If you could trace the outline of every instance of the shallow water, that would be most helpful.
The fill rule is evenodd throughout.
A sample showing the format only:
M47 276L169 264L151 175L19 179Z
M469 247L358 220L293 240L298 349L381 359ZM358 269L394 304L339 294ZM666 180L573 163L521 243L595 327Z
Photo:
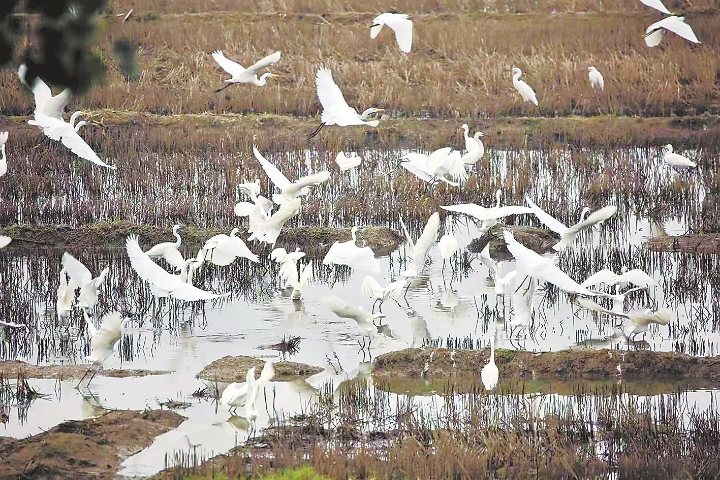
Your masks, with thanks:
M191 405L179 412L189 419L177 429L158 438L152 447L126 461L123 475L148 475L162 468L165 454L201 445L205 452L222 453L248 437L248 426L236 416L230 424L227 409L190 395L206 384L195 377L204 366L229 354L275 359L278 353L259 347L279 342L285 336L301 336L300 351L289 359L322 367L325 371L304 381L270 383L254 429L262 429L278 411L290 415L307 408L319 388L330 379L336 384L353 377L376 355L425 343L472 337L475 346L487 346L494 331L497 347L533 351L555 351L568 348L628 348L623 338L611 338L614 330L610 319L577 309L567 295L552 288L536 290L534 321L525 329L509 326L515 312L510 298L498 297L486 285L487 269L471 253L469 269L457 262L443 266L437 247L431 249L426 281L414 282L400 303L384 302L383 312L395 338L375 337L369 347L361 348L358 326L351 320L338 318L321 303L329 295L335 295L354 305L370 309L373 302L361 296L360 287L366 272L326 267L315 257L315 278L305 290L303 302L293 302L278 291L275 266L263 255L264 269L239 260L229 267L210 267L200 279L199 287L232 294L226 299L194 305L153 300L146 286L131 270L124 250L71 251L96 274L108 264L112 269L96 312L101 315L116 308L133 319L117 353L105 361L104 368L168 370L173 374L135 378L95 377L88 392L75 391L73 381L31 380L30 384L45 394L20 415L15 407L0 434L18 438L35 434L64 420L92 417L107 409L157 408L160 402L179 399ZM655 279L657 286L629 297L625 309L643 309L655 304L677 313L670 326L652 326L644 337L649 349L711 356L718 351L720 321L717 256L651 252L641 247L650 234L650 224L641 216L647 198L637 196L637 182L652 191L661 191L679 175L663 170L658 175L646 175L604 201L618 204L619 214L600 227L579 235L575 245L559 255L559 266L579 282L601 268L643 268ZM54 309L62 250L40 248L32 256L13 249L0 252L0 303L5 321L28 324L27 330L0 328L0 358L25 360L37 364L83 363L90 344L78 311L66 324L59 324ZM587 197L588 180L613 164L636 172L661 169L654 152L631 150L591 156L592 173L586 167L558 168L556 162L572 162L573 151L552 157L552 152L491 152L489 168L498 179L497 187L514 185L527 162L534 166L539 178L555 179L539 183L529 195L544 205L558 205L562 221L573 223ZM668 202L664 225L669 234L681 234L696 223L705 188L689 179L680 197L693 202ZM329 210L300 218L301 223L350 224L364 220L351 212L343 222L343 209L330 205ZM405 245L380 261L382 272L376 279L397 278L404 267ZM454 227L463 250L479 233L473 225ZM358 183L357 176L347 175L321 192L336 194L347 184ZM461 191L455 203L472 201L489 206L477 193ZM373 151L381 167L375 175L395 162L398 155L386 156ZM705 394L690 394L687 403L710 404ZM415 239L422 227L415 215L409 221ZM397 212L380 223L397 225ZM388 199L380 199L367 207L375 210ZM323 155L313 169L319 170L327 160ZM518 218L517 224L532 224L533 220ZM309 157L297 154L293 162ZM395 200L405 194L393 191Z

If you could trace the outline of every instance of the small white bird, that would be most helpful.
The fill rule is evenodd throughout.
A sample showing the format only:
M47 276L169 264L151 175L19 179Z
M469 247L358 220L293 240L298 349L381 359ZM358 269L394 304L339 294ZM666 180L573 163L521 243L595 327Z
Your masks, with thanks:
M604 79L602 74L593 66L588 67L589 75L588 73L591 86L594 89L604 90Z
M277 248L271 251L271 260L272 260L280 264L280 268L278 274L279 277L284 283L283 287L287 287L292 286L289 278L298 276L297 262L307 254L298 250L300 249L296 247L296 251L288 253L284 248Z
M242 383L233 382L224 389L220 401L221 405L230 406L229 410L233 415L237 407L245 407L246 419L252 421L257 417L256 400L259 392L274 376L274 367L271 361L266 361L261 373L259 379L255 380L255 367L250 368L246 375L246 382Z
M282 227L288 220L296 215L300 212L301 204L301 199L296 197L290 198L283 198L281 194L279 199L281 203L277 211L268 218L263 219L257 224L253 233L248 239L249 241L257 239L259 241L274 245L281 232Z
M86 388L87 388L104 361L112 355L115 345L123 335L128 319L123 319L121 314L115 311L104 316L99 329L95 329L90 318L85 313L85 318L87 322L88 329L92 337L91 342L91 354L85 358L93 363L95 371L87 383ZM87 375L94 368L91 367L82 378L78 384L80 385Z
M451 157L452 147L444 147L427 154L412 152L406 153L402 158L407 160L401 163L401 166L422 180L427 182L442 181L452 186L459 186L459 183L448 179L443 175L452 171L451 175L456 175L464 181L467 177L464 166L460 160L459 154L456 158Z
M361 288L361 293L366 296L375 299L372 309L372 313L374 313L375 305L379 302L379 310L381 314L382 312L381 308L384 301L391 298L397 300L405 285L406 281L404 280L391 282L387 280L385 288L383 287L371 276L366 276L363 280Z
M535 92L533 90L527 83L519 79L523 72L518 67L513 67L512 70L513 80L513 84L516 89L520 94L525 102L531 102L537 106L538 103Z
M642 287L646 287L655 285L654 280L647 273L640 269L633 269L628 271L623 266L623 273L619 275L608 269L603 269L593 274L584 281L581 285L587 287L603 283L609 286L614 286L620 284L631 284Z
M663 4L660 0L640 0L640 2L647 6L648 6L666 14L671 14L671 13Z
M646 332L650 324L655 323L662 325L668 325L673 317L673 312L666 308L661 308L657 310L648 309L644 311L637 312L630 312L626 313L614 310L610 311L590 299L580 297L575 300L577 304L584 308L601 313L628 319L635 325L628 338L632 340L637 334Z
M370 108L366 109L362 114L358 114L356 110L348 106L339 87L335 83L330 70L325 68L320 68L316 75L316 84L318 97L323 108L320 126L307 137L310 138L316 136L324 126L336 125L341 126L366 125L373 127L377 127L380 122L377 120L367 121L366 118L370 115L384 112L384 109Z
M347 157L344 152L340 151L335 160L341 171L344 171L355 168L360 165L362 160L357 153L352 153Z
M219 266L227 266L234 262L237 257L246 258L253 262L259 262L259 257L251 252L243 240L236 236L239 228L233 228L230 235L222 234L216 235L207 240L203 247L205 254L203 258L207 261Z
M7 172L6 144L9 134L6 130L5 132L0 132L0 177L6 174Z
M351 230L351 240L344 242L337 241L331 246L323 260L323 264L328 265L333 264L346 265L354 269L369 271L373 273L380 273L380 266L378 261L375 257L373 250L369 246L361 247L356 246L356 233L359 227L353 226Z
M379 333L378 325L375 324L375 320L383 318L384 314L374 314L365 310L361 307L350 307L346 302L339 298L334 296L323 298L322 303L326 306L339 317L352 319L357 323L363 336L367 335L372 338Z
M646 29L645 42L648 47L654 47L660 44L663 37L666 31L672 32L685 39L695 43L700 43L690 26L684 22L684 17L671 16L654 23Z
M486 390L491 390L495 388L498 382L499 378L499 371L497 366L495 363L495 359L494 355L495 351L495 346L494 348L495 341L494 337L490 337L491 347L491 355L488 364L485 365L481 371L481 378L484 386Z
M500 264L496 262L491 258L489 250L489 241L479 255L480 259L483 264L487 266L494 277L494 290L497 295L503 295L511 293L514 288L517 275L517 270L513 270L502 276L500 274Z
M459 244L457 238L453 235L452 220L452 216L448 215L445 222L445 232L438 242L438 246L441 256L443 259L443 269L446 260L449 260L453 255L459 251Z
M176 242L162 242L152 247L145 252L147 256L153 259L162 257L175 270L180 270L184 267L185 261L178 248L181 244L181 238L178 231L183 225L177 224L173 226L172 233L176 237Z
M54 97L51 90L45 82L40 78L36 77L31 87L26 82L27 65L21 64L18 70L18 75L21 83L32 90L36 106L34 113L36 114L40 113L50 117L62 120L62 114L71 94L70 90L66 89Z
M440 206L445 210L468 215L482 221L482 225L481 229L485 230L498 223L497 219L507 216L514 215L532 213L532 208L521 206L500 206L502 191L497 189L496 194L496 206L488 208L474 204L462 204L447 206Z
M330 177L330 173L326 170L313 174L302 177L294 182L292 182L274 165L267 160L259 151L254 145L253 152L256 159L276 187L281 190L281 195L273 195L273 201L279 205L286 199L292 199L309 193L309 186L318 185L327 181Z
M580 222L568 227L553 217L548 214L526 197L526 201L539 220L549 228L561 236L561 240L552 247L557 251L559 251L572 244L578 233L582 230L607 219L614 215L617 211L617 207L612 205L604 207L592 213L585 219L583 218L586 212L584 208Z
M241 84L249 83L258 86L262 86L266 85L267 79L273 77L277 77L277 75L270 73L265 73L258 80L257 73L260 70L278 62L282 53L278 51L265 57L246 69L239 64L226 58L221 50L217 50L212 53L213 59L227 72L233 77L224 81L229 84L215 91L217 93L234 84Z
M417 242L413 242L408 230L401 217L399 220L408 244L410 248L410 260L406 270L401 273L402 276L411 277L422 275L426 260L428 250L436 240L440 224L439 213L435 211L428 220L424 229Z
M87 313L97 304L98 298L98 292L105 280L109 271L109 267L104 268L98 277L93 278L87 267L70 254L65 252L62 257L63 272L67 272L72 282L68 283L69 294L72 300L75 293L75 289L80 288L79 304Z
M285 263L281 269L281 280L285 280L286 284L292 287L291 299L298 300L302 298L304 289L307 285L313 274L313 262L311 261L302 268L303 269L298 270L296 262L290 261Z
M683 156L673 152L673 147L670 143L664 147L664 154L663 158L665 163L666 164L674 168L679 169L695 168L698 165L684 156Z
M391 12L381 14L373 19L373 25L371 26L370 35L371 39L375 39L385 24L394 31L397 42L402 52L407 53L411 52L413 31L413 23L407 14L403 14Z
M5 247L10 243L11 243L12 239L11 237L7 236L0 235L0 249L4 248Z

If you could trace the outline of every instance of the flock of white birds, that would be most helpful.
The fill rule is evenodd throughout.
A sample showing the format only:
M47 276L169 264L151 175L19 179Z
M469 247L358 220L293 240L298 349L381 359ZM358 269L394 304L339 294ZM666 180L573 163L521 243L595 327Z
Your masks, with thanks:
M668 324L673 314L667 309L624 312L624 300L627 293L652 286L654 281L644 271L633 270L619 274L604 269L579 284L555 265L555 258L539 254L517 242L510 228L503 231L505 243L515 259L515 270L501 276L499 266L490 256L487 248L479 255L493 278L495 294L512 296L515 307L514 325L527 325L534 309L534 292L538 282L548 282L567 292L578 296L576 302L584 308L631 321L634 326L630 336L646 331L650 323ZM215 300L223 295L203 290L193 285L193 274L207 262L226 267L238 259L256 262L260 260L237 235L238 229L208 239L195 257L185 259L180 252L182 225L174 225L175 242L164 242L143 251L137 236L131 235L126 239L126 250L133 269L141 279L149 283L153 295L187 301ZM283 225L302 210L302 197L310 194L310 188L330 180L330 172L325 170L291 181L253 146L254 157L278 190L267 197L262 195L259 180L239 185L250 199L235 205L236 216L248 218L248 240L274 245L281 233ZM97 368L110 356L128 321L116 311L105 315L96 329L92 317L99 290L108 274L107 267L94 279L89 269L70 254L64 253L57 295L57 315L65 319L76 305L81 308L92 336L90 360ZM415 242L400 218L409 252L402 280L388 281L384 287L371 275L362 282L362 293L376 301L371 312L350 306L340 298L330 297L323 303L336 315L356 321L362 335L374 336L390 333L386 326L375 323L382 318L382 301L399 298L412 279L423 275L430 248L435 244L440 226L440 214L436 211L429 218L421 236ZM568 227L526 198L527 206L501 205L501 194L498 190L496 204L491 207L469 204L442 206L444 210L469 217L481 223L481 231L485 231L507 216L532 214L561 238L553 248L558 251L570 248L580 232L608 219L616 213L616 206L609 205L589 214L586 208L577 223ZM27 122L40 127L48 138L60 142L77 155L102 167L116 169L101 160L77 132L88 122L75 122L83 112L74 112L68 123L61 117L71 92L66 90L55 96L41 79L36 78L31 88L35 101L34 119ZM402 167L430 184L441 181L451 186L460 186L468 177L468 169L482 159L485 151L480 131L471 136L467 125L462 125L465 138L465 151L454 151L448 146L427 154L409 153L403 157ZM316 76L317 94L322 105L321 124L310 136L317 135L324 126L378 125L379 121L367 118L383 113L383 109L369 108L361 114L347 104L329 69L320 68ZM356 225L350 241L333 243L322 262L326 265L342 265L376 274L380 273L380 266L371 248L357 246ZM292 289L291 298L300 300L312 274L312 262L298 266L305 253L273 249L270 258L278 264L282 286ZM256 417L255 402L259 389L274 376L272 364L268 363L256 381L254 368L248 371L246 383L229 385L222 395L221 403L233 409L245 406L248 419ZM257 72L280 61L281 52L275 52L247 68L226 58L221 50L211 54L218 64L232 76L221 90L234 84L245 83L261 86L276 75L267 72L258 79ZM406 14L385 13L374 18L370 34L374 39L385 25L393 30L401 51L409 53L412 47L413 23ZM645 42L651 47L658 45L667 30L696 43L697 39L682 17L670 16L647 27ZM437 244L445 262L459 251L449 214L444 234ZM538 105L535 91L521 79L522 71L514 66L512 73L513 85L525 101ZM498 382L498 370L494 362L494 339L491 335L491 357L481 376L486 388L493 389ZM664 161L674 168L696 167L695 163L674 152L671 145L666 145ZM357 168L362 160L358 155L339 152L336 161L341 171ZM592 65L588 68L591 87L602 92L605 79ZM5 146L9 133L0 131L0 177L7 171ZM640 0L644 4L670 15L659 0ZM613 301L613 309L606 309L590 298L607 297ZM596 284L614 288L611 292L588 289ZM22 65L17 73L25 86L26 67ZM12 240L0 235L0 249ZM162 258L172 272L157 263ZM618 288L636 287L621 293Z

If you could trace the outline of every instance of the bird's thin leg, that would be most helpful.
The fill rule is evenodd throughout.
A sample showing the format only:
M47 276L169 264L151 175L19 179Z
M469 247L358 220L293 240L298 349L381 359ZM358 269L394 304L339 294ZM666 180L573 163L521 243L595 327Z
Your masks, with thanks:
M319 133L325 125L324 121L323 123L321 123L317 129L310 133L307 137L308 139L313 138L319 134Z
M88 373L92 370L92 365L85 373L81 379L80 380L76 387L77 389L82 384L83 380L87 377Z
M232 83L228 83L228 84L221 88L216 90L215 93L218 93L224 90L234 84Z
M90 384L97 372L100 368L99 367L94 370L92 375L88 381L86 388L88 388Z
M372 313L374 314L375 307L377 303L380 299L376 299L373 304L371 312Z

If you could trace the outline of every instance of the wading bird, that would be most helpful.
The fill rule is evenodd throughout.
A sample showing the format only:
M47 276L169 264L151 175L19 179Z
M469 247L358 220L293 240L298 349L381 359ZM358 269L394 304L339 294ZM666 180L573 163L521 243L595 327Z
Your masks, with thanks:
M395 37L402 52L407 53L411 52L413 31L413 23L407 14L403 14L391 12L381 14L373 19L373 25L371 26L370 35L371 39L376 38L384 24L395 32Z
M525 102L531 102L537 106L538 103L535 92L533 90L527 83L519 79L523 72L518 67L513 67L512 70L513 80L513 84L516 89L520 94Z
M436 240L440 224L439 213L435 211L428 220L417 242L413 242L408 230L401 218L399 220L408 244L410 248L410 259L406 269L401 274L402 276L411 277L422 275L427 255L428 250Z
M488 364L485 365L481 371L481 379L486 390L491 390L495 388L498 382L499 378L499 371L497 366L495 363L495 359L494 355L495 351L495 341L494 337L490 337L491 349L491 355Z
M366 311L361 307L351 307L346 302L339 298L334 296L323 298L322 303L330 309L337 317L352 319L357 323L363 336L375 337L377 334L385 331L382 325L376 325L375 320L384 318L386 316L380 313L376 314Z
M313 274L312 268L313 266L312 261L307 264L298 271L297 263L293 261L289 261L283 265L284 269L281 266L281 280L285 282L287 287L288 286L292 287L291 299L298 300L302 298L304 289L307 285Z
M227 266L234 262L237 257L246 258L253 262L259 262L259 258L249 250L244 241L235 235L240 230L237 228L233 228L230 235L222 234L215 235L206 241L203 247L204 253L202 256L203 259L219 266Z
M221 50L217 50L212 53L213 58L224 70L233 77L224 81L229 84L215 91L217 93L234 84L244 84L248 83L258 86L262 86L266 85L267 79L273 77L277 77L277 75L270 73L265 73L258 80L257 72L262 69L276 63L280 60L281 54L279 51L265 57L246 69L239 64L226 58Z
M366 276L363 280L361 288L361 293L375 300L372 307L372 313L374 313L375 306L379 303L378 308L380 313L382 313L381 307L384 301L391 298L397 302L397 299L404 287L406 282L405 280L391 282L387 281L385 287L383 287L371 276Z
M178 231L183 225L177 224L173 226L172 233L176 237L176 242L163 242L156 245L147 250L145 254L152 259L160 258L161 257L175 270L180 270L185 266L185 261L178 248L181 244L181 238Z
M323 264L328 265L333 264L346 265L354 269L369 271L373 273L380 273L380 266L378 261L375 257L373 250L369 246L361 247L356 246L356 233L360 227L353 226L351 230L351 240L344 242L337 241L331 246L323 260Z
M320 68L316 75L316 84L318 97L323 107L323 111L321 115L321 124L317 129L308 135L308 138L312 138L318 134L324 126L336 125L341 126L366 125L373 127L377 127L380 121L376 120L368 121L365 119L370 115L384 112L384 109L370 108L366 109L362 114L358 114L356 110L348 106L339 87L335 83L330 70L325 68Z
M453 235L452 220L452 216L448 215L445 221L445 232L438 242L438 246L441 256L443 259L443 269L445 266L445 262L451 258L459 249L459 244L457 238Z
M589 79L592 89L604 90L604 79L601 73L594 67L588 67L589 74Z
M99 330L95 328L89 316L85 312L84 314L91 337L91 354L85 358L93 363L92 367L88 369L78 384L78 388L89 372L94 369L93 374L88 381L86 388L87 388L97 372L101 368L104 361L112 355L115 345L123 335L128 319L123 319L119 312L111 312L103 317Z
M271 361L266 361L261 373L259 379L255 380L255 367L250 368L246 375L246 382L242 383L233 382L224 389L220 400L220 404L230 407L229 410L234 416L237 407L245 407L246 420L253 420L257 417L256 402L257 396L259 392L274 376L274 367Z
M695 168L698 165L684 156L683 156L673 152L673 147L670 143L664 147L664 153L663 157L665 164L674 168L679 169Z
M690 26L684 22L684 17L671 16L654 23L646 29L645 42L648 47L654 47L660 44L665 33L668 31L672 32L685 39L695 43L700 43Z
M484 134L478 130L473 137L469 137L469 128L467 124L462 124L461 128L464 132L465 148L468 153L480 149L484 152L484 147L480 138ZM479 156L482 157L482 154Z
M98 292L105 280L109 271L109 267L104 268L98 277L93 278L87 267L70 254L65 251L61 261L63 269L69 276L71 280L68 284L69 294L72 300L75 293L75 289L80 288L79 303L83 310L89 314L93 307L97 304L98 298Z

